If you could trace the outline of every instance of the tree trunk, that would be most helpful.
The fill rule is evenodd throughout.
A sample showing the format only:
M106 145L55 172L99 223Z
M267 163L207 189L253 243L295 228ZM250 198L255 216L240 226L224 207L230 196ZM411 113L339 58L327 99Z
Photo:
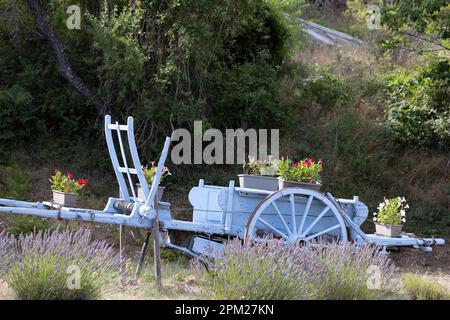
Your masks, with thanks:
M39 5L37 0L27 0L28 5L36 19L39 28L45 37L53 51L57 59L59 72L78 92L93 102L95 106L96 110L99 115L104 114L110 110L105 104L103 100L92 92L75 73L72 68L65 53L63 44L47 20L43 11Z

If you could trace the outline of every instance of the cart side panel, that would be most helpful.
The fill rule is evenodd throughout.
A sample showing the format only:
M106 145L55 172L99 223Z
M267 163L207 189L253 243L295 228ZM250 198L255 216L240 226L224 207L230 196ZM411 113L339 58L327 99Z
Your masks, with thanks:
M199 223L216 224L223 224L224 218L224 209L220 206L219 201L219 194L224 190L222 189L228 190L226 188L193 187L189 194L189 200L193 208L193 222Z

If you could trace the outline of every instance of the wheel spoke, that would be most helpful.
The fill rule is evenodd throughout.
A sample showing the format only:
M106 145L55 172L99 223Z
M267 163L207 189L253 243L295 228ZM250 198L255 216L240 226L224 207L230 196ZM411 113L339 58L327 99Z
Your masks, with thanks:
M338 224L326 229L321 231L317 233L312 235L305 238L306 241L308 241L321 235L329 232L338 228L340 228L340 224Z
M279 210L279 209L276 204L274 200L272 203L271 203L273 207L277 213L281 220L289 235L292 235L292 233L286 222L281 213Z
M282 232L278 230L262 218L260 217L259 216L258 221L260 221L265 225L281 236L286 239L289 237L283 233Z
M290 194L290 198L291 212L292 219L293 231L294 234L297 234L296 218L295 213L294 195L295 194L292 194L294 193Z
M319 215L311 224L307 229L302 235L304 236L309 233L308 232L312 230L312 229L318 222L330 209L330 207L326 206Z
M300 226L298 232L298 234L301 234L303 230L304 224L306 220L307 215L309 211L312 201L314 197L313 196L309 196L308 199L304 212L302 218Z

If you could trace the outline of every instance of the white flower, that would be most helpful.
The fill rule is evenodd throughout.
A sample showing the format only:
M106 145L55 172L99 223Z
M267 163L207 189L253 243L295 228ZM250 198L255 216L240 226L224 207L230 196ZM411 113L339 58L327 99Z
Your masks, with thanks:
M407 209L409 208L409 205L407 203L404 208Z
M402 199L402 202L406 202L406 200L404 196Z
M373 221L375 221L376 223L377 219L376 216L375 218L374 216Z
M401 210L400 213L401 216L404 217L406 216L406 214L405 210Z
M401 219L402 222L406 222L406 219L404 218Z
M377 216L377 213L375 212L372 214L375 216Z

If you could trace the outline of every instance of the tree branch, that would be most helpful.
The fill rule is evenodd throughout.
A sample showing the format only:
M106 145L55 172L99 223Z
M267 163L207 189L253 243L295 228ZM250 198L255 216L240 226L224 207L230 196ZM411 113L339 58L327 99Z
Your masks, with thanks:
M55 55L57 59L59 72L78 92L93 102L95 106L96 110L99 115L105 114L109 109L101 98L94 94L76 74L73 70L65 53L63 44L47 20L43 11L39 5L37 0L27 0L28 5L36 19L36 21L40 30L44 35Z

